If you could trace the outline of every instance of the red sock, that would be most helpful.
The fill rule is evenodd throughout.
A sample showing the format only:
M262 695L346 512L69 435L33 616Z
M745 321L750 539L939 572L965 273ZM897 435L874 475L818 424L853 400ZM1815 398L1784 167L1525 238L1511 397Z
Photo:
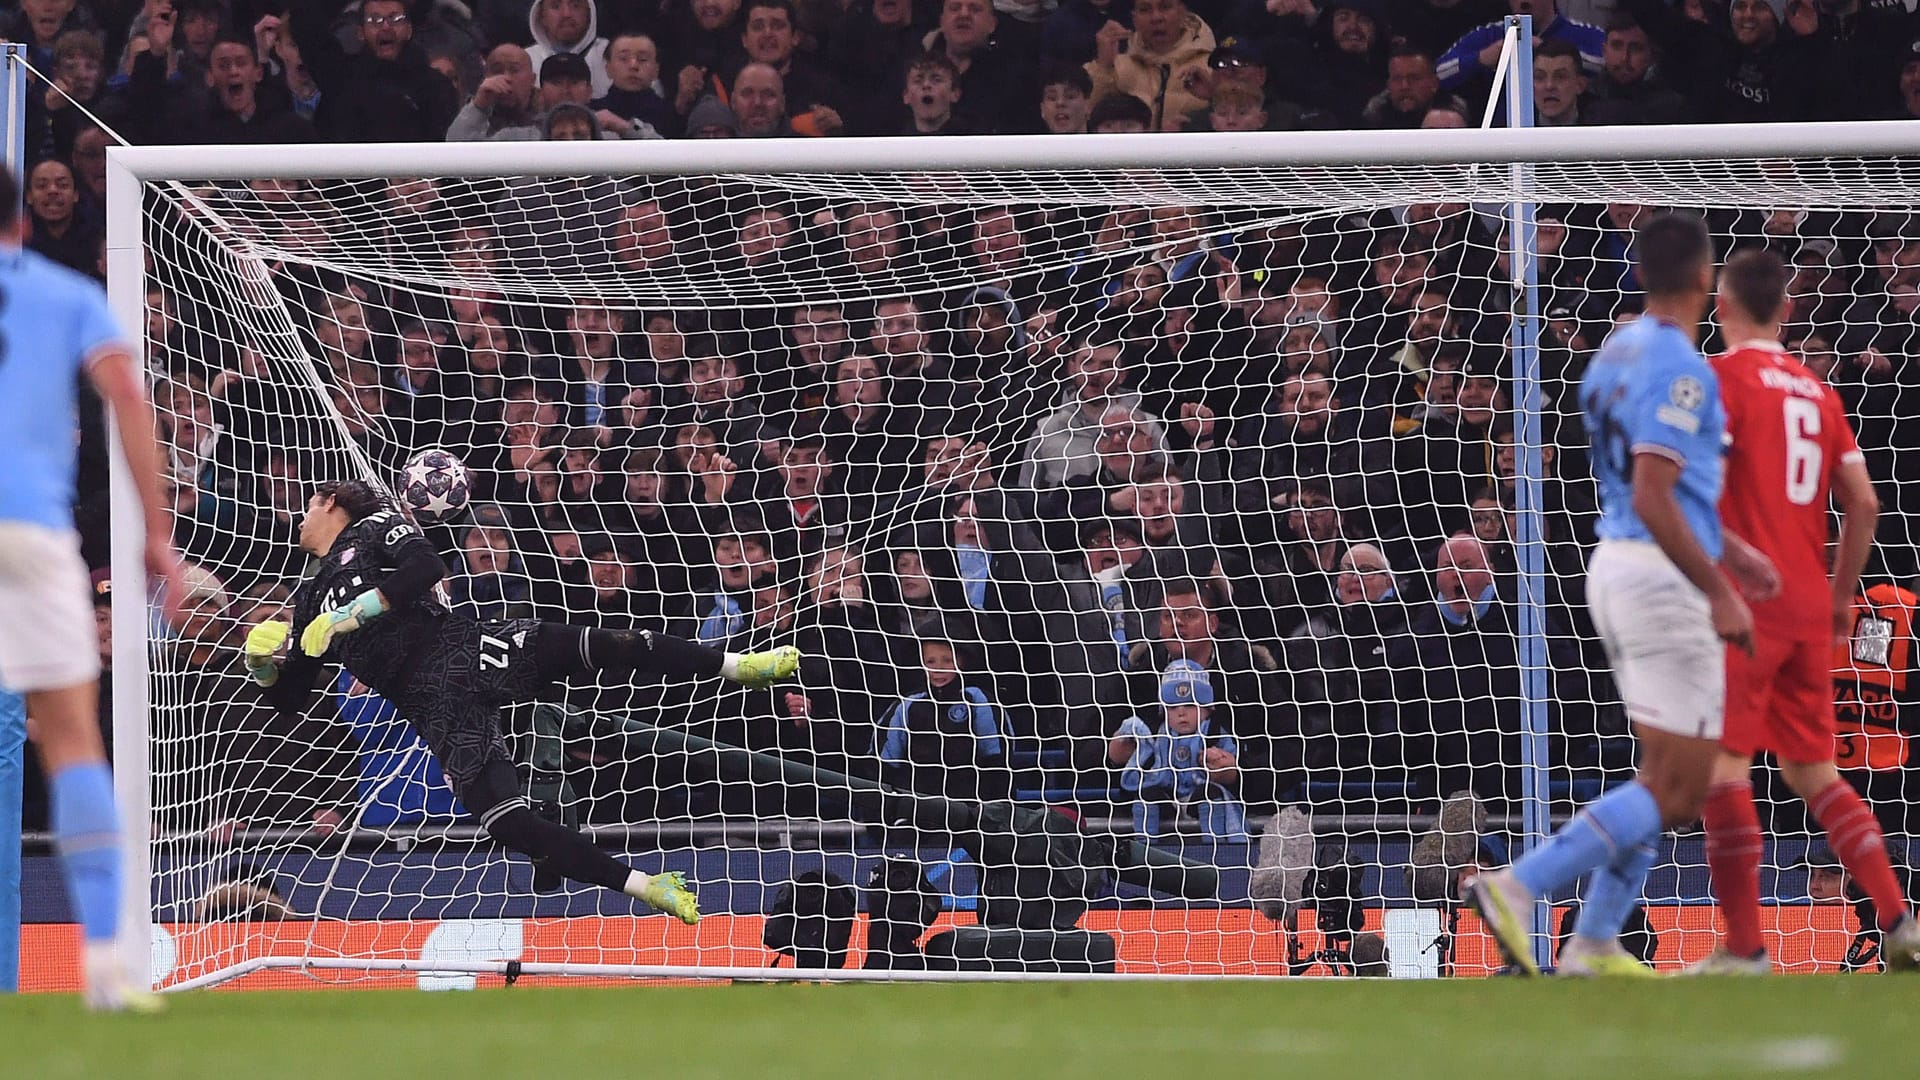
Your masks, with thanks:
M1762 839L1750 782L1744 779L1713 785L1703 810L1703 821L1706 828L1706 851L1714 890L1726 927L1724 944L1728 951L1743 957L1756 954L1764 947L1760 930L1759 889L1759 868L1762 852Z
M1809 808L1826 833L1832 850L1850 876L1873 901L1881 929L1890 929L1907 913L1908 907L1891 865L1880 826L1867 805L1845 780L1838 780L1808 801Z

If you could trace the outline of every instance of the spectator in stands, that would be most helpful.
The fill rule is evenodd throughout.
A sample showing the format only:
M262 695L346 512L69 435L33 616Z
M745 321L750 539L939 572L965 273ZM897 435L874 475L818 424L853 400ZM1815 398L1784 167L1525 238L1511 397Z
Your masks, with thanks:
M1388 642L1387 661L1402 681L1395 690L1397 725L1408 741L1408 765L1416 781L1436 794L1470 788L1487 800L1511 799L1519 794L1508 766L1519 759L1511 741L1519 734L1515 704L1521 697L1517 623L1511 599L1500 591L1486 547L1471 535L1457 535L1441 543L1434 556L1434 601L1413 617L1408 637ZM1578 658L1570 653L1567 635L1550 614L1546 630L1553 687L1549 692L1561 731L1590 731L1594 695Z
M747 0L743 6L740 45L747 63L767 64L779 74L789 110L796 115L811 114L812 122L821 134L833 134L845 125L838 110L843 103L842 92L829 73L807 55L796 52L798 41L794 6L790 0Z
M913 0L865 0L851 4L836 22L826 43L825 58L834 79L845 90L848 128L861 135L894 130L897 110L891 102L880 97L881 89L894 85L902 60L923 51L924 26L917 25Z
M1443 97L1433 55L1415 46L1399 45L1388 54L1386 88L1369 100L1362 114L1362 120L1367 127L1408 129L1420 127L1429 111L1436 107L1456 109L1464 113L1466 104L1453 94Z
M1109 744L1109 760L1123 762L1122 787L1137 798L1132 807L1135 832L1155 837L1173 832L1176 819L1192 814L1204 839L1217 843L1247 843L1246 813L1238 797L1238 746L1232 735L1213 724L1214 692L1207 670L1190 660L1175 660L1162 673L1159 689L1162 723L1156 732L1139 716L1128 717Z
M396 327L400 362L387 384L398 395L393 414L405 423L404 442L414 446L443 446L463 456L475 445L474 420L475 396L472 381L457 365L446 362L450 336L445 327L407 318Z
M483 77L472 97L454 118L447 132L447 140L491 138L506 130L537 127L535 71L529 52L515 44L501 44L487 54Z
M1312 53L1291 64L1284 75L1275 67L1282 96L1314 108L1338 127L1357 127L1366 103L1385 88L1391 36L1384 7L1376 0L1336 0L1325 8L1314 27Z
M597 298L581 298L565 308L563 333L556 336L556 348L559 353L559 373L565 385L569 409L568 426L606 428L617 421L612 411L637 388L650 383L644 364L629 362L619 354L623 315L611 309L607 301Z
M563 53L576 55L582 59L590 74L591 97L605 96L612 86L607 69L608 41L598 34L598 14L596 0L534 0L529 13L529 30L533 43L527 50L531 65L541 69L548 58Z
M181 602L188 616L168 645L180 700L201 705L193 725L183 730L175 766L161 778L154 804L167 828L286 828L339 822L338 808L344 805L343 779L353 773L342 759L342 738L321 708L290 724L246 688L239 652L237 611L224 581L206 567L188 563L185 568L186 593ZM195 784L198 793L167 789L168 784Z
M1210 102L1210 112L1219 106L1222 95L1251 97L1270 115L1271 123L1263 119L1262 124L1276 130L1292 130L1306 126L1307 114L1295 103L1269 97L1266 61L1259 49L1250 41L1232 37L1224 39L1210 55L1202 77L1193 80L1194 93ZM1199 125L1190 123L1189 130L1196 129Z
M425 51L413 42L413 17L403 0L363 0L358 17L359 52L349 55L331 33L330 20L336 0L298 0L291 6L291 30L302 61L322 95L314 124L323 136L337 142L412 142L441 140L460 105L456 88L428 63Z
M5 40L26 44L28 62L41 71L52 71L57 64L56 49L61 34L78 30L93 30L95 24L90 7L81 5L74 0L24 0L0 25L0 34Z
M955 406L952 361L936 351L921 301L911 297L884 298L875 304L869 346L879 360L892 387L894 405L921 410L930 426L946 427L946 418Z
M1492 20L1464 34L1441 56L1438 67L1441 84L1445 89L1483 99L1494 67L1498 62L1505 37L1502 21ZM1591 74L1603 70L1605 32L1596 27L1564 16L1558 10L1555 0L1508 0L1512 13L1532 15L1536 48L1548 41L1565 40L1577 47L1585 71Z
M26 104L22 145L29 160L50 156L69 157L78 132L92 125L81 109L98 112L109 105L103 98L105 65L102 35L90 30L66 30L56 39L51 84L43 93L31 95Z
M1065 380L1058 407L1039 421L1025 451L1018 482L1024 487L1044 489L1078 486L1099 476L1102 465L1099 444L1109 427L1119 436L1124 422L1136 422L1143 426L1155 447L1165 446L1165 433L1157 418L1146 412L1142 396L1126 387L1126 370L1123 360L1125 338L1098 331L1069 348L1065 360ZM1107 424L1111 412L1114 424Z
M769 65L752 63L743 66L736 76L730 95L730 103L736 114L739 136L750 138L775 137L792 137L799 134L789 121L783 85L778 72Z
M1039 112L1042 132L1056 134L1084 134L1088 129L1093 90L1092 80L1080 65L1051 67L1042 80Z
M1688 103L1659 69L1656 48L1646 28L1627 11L1617 11L1608 25L1604 41L1602 70L1587 80L1592 101L1586 111L1587 121L1595 125L1668 124L1682 122Z
M1234 735L1239 743L1243 798L1247 805L1267 805L1278 794L1291 788L1297 778L1287 764L1301 760L1296 708L1282 703L1274 683L1280 669L1271 651L1242 637L1237 626L1222 616L1228 610L1215 583L1177 578L1166 583L1152 638L1134 643L1126 667L1134 679L1152 679L1153 693L1139 695L1139 701L1156 698L1159 674L1176 660L1188 660L1206 671L1215 702L1214 718L1221 729Z
M1588 122L1582 115L1588 83L1578 47L1568 40L1560 39L1541 43L1534 55L1534 92L1536 125L1543 127L1573 126Z
M1220 131L1257 131L1270 129L1270 118L1264 101L1258 96L1235 86L1213 91L1209 106L1195 121L1203 130Z
M847 501L839 489L837 467L824 436L810 433L783 442L772 478L778 481L753 498L756 506L762 508L765 522L774 536L777 550L809 557L844 541L850 521Z
M611 39L606 49L606 66L610 87L589 102L592 109L625 119L635 126L648 125L665 137L681 135L684 123L668 99L662 82L659 49L652 37L639 33L623 33Z
M907 66L903 102L909 111L910 120L902 134L932 135L969 133L965 120L954 115L961 98L959 72L950 59L939 53L926 53L914 58Z
M1920 39L1916 39L1900 63L1897 74L1897 103L1886 114L1895 119L1920 119Z
M961 102L956 111L971 131L1015 133L1032 130L1031 103L1037 99L1032 58L995 37L998 19L990 0L943 0L938 28L923 39L925 51L944 53L961 73Z
M777 433L759 412L748 395L747 380L742 376L738 362L730 356L704 356L688 362L684 402L667 408L662 424L671 431L697 425L718 441L720 450L736 463L751 463L760 444L769 443Z
M1099 134L1142 133L1153 129L1153 111L1149 105L1131 94L1115 92L1096 98L1090 109L1087 122L1089 132Z
M480 619L502 619L532 617L531 583L502 515L497 525L475 523L462 534L460 572L448 583L452 603Z
M716 97L708 96L699 101L688 114L685 126L687 138L733 138L739 135L738 119L732 109Z
M1207 62L1216 46L1213 30L1181 0L1134 0L1132 31L1111 21L1097 33L1095 57L1085 67L1092 82L1095 101L1114 92L1130 94L1148 105L1151 115L1150 130L1181 131L1190 116L1206 108L1206 101L1194 93L1194 85L1207 77Z
M805 593L792 641L802 652L800 689L783 692L781 705L790 722L783 730L781 745L806 747L821 767L843 772L853 758L870 754L875 743L873 721L898 693L897 673L875 605L869 602L864 574L865 560L859 549L839 547L827 550L807 561Z
M1247 612L1249 632L1263 639L1324 635L1328 630L1325 615L1333 600L1334 577L1349 540L1343 513L1335 501L1332 484L1325 479L1314 477L1273 485L1280 489L1272 503L1280 510L1277 534L1253 549L1253 576L1242 591L1257 599ZM1356 515L1364 513L1364 506L1355 506Z
M1094 59L1098 49L1098 35L1104 26L1114 22L1129 29L1132 25L1131 0L1061 0L1041 25L1039 46L1042 60L1047 64L1078 67Z
M1236 438L1239 448L1232 465L1242 535L1255 546L1273 543L1285 534L1274 514L1288 512L1303 480L1330 485L1326 495L1377 534L1397 537L1402 524L1395 509L1404 502L1418 501L1420 494L1397 469L1384 413L1349 405L1330 377L1315 369L1284 377L1261 412L1243 421Z
M771 584L777 568L772 543L764 528L757 520L741 515L732 518L714 534L712 557L714 572L714 586L698 599L695 614L699 624L694 639L718 647L749 630L755 592Z
M629 203L622 208L613 242L614 259L625 269L638 273L665 271L674 268L678 259L674 230L665 205L659 199L641 199Z
M1699 21L1650 0L1635 0L1627 7L1664 46L1666 54L1685 59L1671 74L1688 99L1692 121L1712 123L1811 120L1817 115L1817 74L1821 61L1814 39L1799 36L1786 25L1786 4L1776 0L1730 0L1726 23Z
M829 393L838 376L836 368L854 349L845 306L834 299L795 305L781 312L777 341L772 334L760 335L770 341L761 351L759 386L769 413L792 433L802 427L815 426L822 420ZM768 362L768 355L778 358Z
M1317 756L1320 763L1350 768L1390 765L1400 762L1400 745L1390 724L1395 688L1389 654L1407 635L1410 607L1385 553L1375 545L1362 543L1350 546L1341 557L1334 590L1335 607L1330 613L1334 632L1320 640L1331 725L1329 752Z
M867 519L875 498L904 489L916 440L913 410L893 405L888 396L888 379L873 357L862 354L847 357L834 366L834 379L827 398L828 411L822 424L829 454L843 466L845 491L856 507L851 511L854 521Z
M893 785L923 794L973 800L1006 798L1011 794L1012 780L1005 729L997 708L972 672L978 668L972 657L944 628L937 624L920 628L919 656L926 689L907 696L879 721L882 777Z
M1105 519L1094 521L1083 528L1081 542L1081 568L1086 577L1068 580L1069 593L1074 597L1075 610L1103 612L1113 638L1120 667L1125 670L1132 642L1146 638L1146 621L1140 609L1133 603L1125 576L1147 553L1136 523Z
M25 203L30 215L30 237L26 246L38 254L88 276L100 277L100 254L104 236L104 223L84 218L79 212L78 194L73 169L58 158L49 158L35 164L28 173Z

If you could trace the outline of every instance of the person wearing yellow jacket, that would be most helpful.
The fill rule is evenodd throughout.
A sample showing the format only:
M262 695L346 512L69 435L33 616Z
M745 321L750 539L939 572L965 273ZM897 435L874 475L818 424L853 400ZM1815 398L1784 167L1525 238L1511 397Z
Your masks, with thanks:
M1135 0L1132 32L1115 22L1108 22L1096 35L1096 58L1085 66L1094 86L1093 101L1114 92L1129 94L1145 102L1153 113L1153 130L1182 131L1190 115L1209 107L1204 92L1209 75L1208 60L1216 45L1214 33L1200 17L1190 12L1183 0Z

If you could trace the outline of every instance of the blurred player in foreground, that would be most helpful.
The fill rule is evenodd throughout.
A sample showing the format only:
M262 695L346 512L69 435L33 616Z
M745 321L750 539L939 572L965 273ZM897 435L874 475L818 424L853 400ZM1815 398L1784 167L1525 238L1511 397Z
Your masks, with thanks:
M791 647L738 655L649 631L613 631L526 619L484 622L447 608L441 587L446 565L416 525L389 506L381 492L361 480L320 483L299 525L300 547L321 561L293 595L293 623L268 621L251 628L245 646L248 669L271 703L286 714L305 711L325 663L340 662L355 678L396 705L428 744L457 796L491 836L551 874L625 893L692 925L700 919L694 896L678 872L649 875L613 859L582 834L532 812L505 744L500 715L502 705L530 699L548 684L601 669L629 669L686 676L722 676L747 685L765 686L797 672L799 653ZM298 649L288 648L298 626Z
M1638 901L1663 830L1695 821L1706 797L1723 723L1725 645L1752 649L1753 616L1716 561L1757 597L1777 591L1778 581L1764 557L1721 529L1717 508L1721 491L1724 418L1716 378L1696 345L1714 285L1713 247L1699 218L1663 212L1639 229L1633 245L1646 298L1643 314L1611 335L1583 374L1581 397L1603 509L1599 544L1589 568L1589 602L1639 742L1640 760L1635 780L1611 790L1508 869L1479 875L1468 895L1509 961L1525 974L1539 974L1530 939L1535 902L1587 875L1578 929L1560 955L1559 972L1573 975L1651 975L1617 941L1622 923Z
M163 598L170 620L179 617L180 561L170 542L171 525L160 490L161 465L140 367L98 284L22 248L17 184L0 169L0 459L8 463L0 472L0 683L25 695L32 733L50 788L51 821L69 898L83 930L84 1001L93 1009L153 1011L159 1000L131 978L116 953L122 870L114 792L97 721L99 663L88 584L71 515L75 484L77 377L84 372L109 407L144 515L146 572L166 583Z
M1804 800L1845 869L1873 901L1888 970L1920 968L1920 934L1889 860L1880 826L1868 806L1837 770L1831 666L1835 642L1853 633L1855 592L1872 546L1879 503L1843 406L1836 393L1784 350L1779 342L1789 268L1772 252L1753 250L1732 256L1721 273L1715 312L1730 350L1712 360L1726 414L1728 446L1721 520L1768 556L1781 574L1782 591L1771 600L1754 604L1754 651L1727 650L1726 722L1704 815L1709 865L1726 932L1713 953L1690 970L1710 974L1764 974L1772 970L1760 931L1759 882L1762 840L1749 771L1756 753L1773 751L1786 784ZM1830 500L1841 509L1840 537L1829 567Z

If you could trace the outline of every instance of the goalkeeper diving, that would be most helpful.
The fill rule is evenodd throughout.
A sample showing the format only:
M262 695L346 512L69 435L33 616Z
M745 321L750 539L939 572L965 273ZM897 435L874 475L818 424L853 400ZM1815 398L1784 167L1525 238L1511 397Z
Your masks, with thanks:
M483 621L449 609L439 587L447 568L422 532L366 482L322 482L309 502L299 527L299 547L321 560L317 569L293 594L293 623L268 621L251 628L245 646L247 667L268 701L285 714L307 709L324 666L335 661L406 715L438 761L454 792L492 837L558 876L619 891L692 925L700 919L695 896L678 872L650 876L611 858L582 834L535 814L523 793L502 732L501 708L568 677L609 668L689 676L720 676L751 686L766 686L796 673L800 653L791 647L737 655L659 633L597 629L530 619Z

